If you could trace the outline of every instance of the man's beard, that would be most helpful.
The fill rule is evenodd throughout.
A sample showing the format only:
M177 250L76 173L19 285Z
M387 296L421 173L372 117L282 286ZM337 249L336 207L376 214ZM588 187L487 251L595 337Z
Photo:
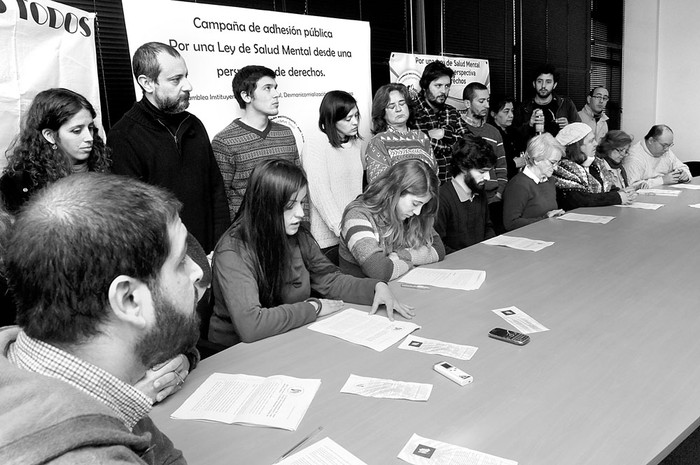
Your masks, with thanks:
M180 113L186 110L189 106L189 93L185 93L183 96L176 99L162 98L156 94L155 97L155 101L159 109L165 113L174 114Z
M552 92L553 91L551 91L547 89L539 89L537 92L539 97L542 98L546 98L550 96Z
M438 97L433 96L433 94L428 90L426 93L426 98L429 103L433 106L439 108L443 108L445 105L447 100L447 96L445 95L440 97L441 101L438 100Z
M137 343L135 349L143 365L148 368L171 359L177 355L185 352L195 346L199 338L200 332L200 319L196 310L197 300L195 295L192 312L187 316L176 309L174 304L166 299L155 283L152 293L156 320L155 324Z

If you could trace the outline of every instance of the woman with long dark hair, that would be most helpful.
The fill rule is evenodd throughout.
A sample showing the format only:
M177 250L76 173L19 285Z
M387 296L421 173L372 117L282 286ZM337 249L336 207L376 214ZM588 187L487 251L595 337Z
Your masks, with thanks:
M383 280L391 280L399 277L417 265L433 263L442 260L445 255L444 245L433 227L438 207L438 178L432 168L423 161L411 159L396 163L370 184L365 192L348 206L344 214L341 234L340 257L341 270L355 276L366 276Z
M214 313L210 321L209 341L228 346L241 342L251 342L278 334L314 321L318 317L338 311L343 307L343 300L364 305L372 305L372 314L380 304L385 304L390 317L394 309L407 318L413 317L412 309L397 302L385 283L375 279L360 279L344 274L327 259L310 233L301 223L304 214L302 205L307 193L307 180L300 168L285 160L269 160L257 166L249 179L242 206L234 223L220 240L214 251L213 274ZM324 298L311 298L312 290Z
M356 100L347 92L337 90L326 93L320 105L318 126L320 130L311 136L303 148L301 160L309 180L310 216L310 231L324 252L334 264L338 264L338 246L343 209L362 192L363 167L361 138L358 131L360 116Z
M374 135L370 141L366 151L367 178L369 182L373 181L391 166L403 160L412 159L423 160L437 173L437 165L428 136L422 131L415 129L409 129L412 119L410 106L412 101L408 89L401 83L390 83L379 88L375 94L372 104L372 131Z
M97 116L93 107L85 97L73 91L63 88L54 88L39 92L30 105L20 133L7 152L8 164L0 181L0 186L8 211L15 212L35 192L50 183L76 172L106 172L110 170L111 161L103 140L99 135L94 120Z

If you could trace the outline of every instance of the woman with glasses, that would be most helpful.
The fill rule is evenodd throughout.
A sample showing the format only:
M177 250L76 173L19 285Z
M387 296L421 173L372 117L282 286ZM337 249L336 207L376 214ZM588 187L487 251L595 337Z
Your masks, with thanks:
M367 178L370 183L378 177L391 166L403 160L412 159L418 159L424 161L437 173L437 164L430 144L430 140L425 133L419 130L407 128L412 115L409 105L411 100L408 90L403 84L391 83L378 88L372 103L372 120L374 137L370 141L366 151L366 168Z
M563 128L556 137L559 142L566 147L565 157L557 167L554 173L554 178L557 191L557 202L565 211L581 207L602 206L624 204L631 204L637 194L634 188L626 188L620 189L607 179L603 178L599 181L591 172L591 166L595 160L596 144L593 133L590 127L584 123L571 123Z
M565 149L550 133L533 137L528 143L524 156L526 164L522 172L515 175L508 183L504 192L503 219L506 230L510 231L544 219L561 215L565 212L557 206L555 183L551 178L556 167L564 154Z
M633 140L632 136L621 130L611 130L602 138L596 149L596 157L591 167L590 173L603 185L607 183L612 185L621 190L631 187L629 183L628 177L623 165L623 160L628 156L630 147Z

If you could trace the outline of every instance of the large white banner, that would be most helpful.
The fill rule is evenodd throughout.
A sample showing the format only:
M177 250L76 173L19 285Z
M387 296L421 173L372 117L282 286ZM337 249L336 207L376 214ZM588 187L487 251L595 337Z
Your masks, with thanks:
M157 41L172 45L181 53L187 64L193 89L190 95L190 111L202 120L211 138L235 118L243 113L233 96L231 81L237 70L247 65L262 65L273 69L278 75L277 81L281 95L279 113L275 120L291 127L300 147L309 134L318 130L318 108L324 93L333 90L345 90L356 98L361 115L360 132L364 137L369 135L371 96L370 55L370 31L368 22L354 21L240 8L161 0L122 0L131 56L145 42ZM140 89L135 81L136 95L141 98Z
M392 53L389 61L391 82L404 83L415 96L421 89L419 83L420 78L426 65L434 61L440 61L453 70L454 74L447 102L459 110L466 110L462 99L463 89L472 82L479 82L486 85L490 90L490 83L489 64L488 60L474 59L463 57L450 57L435 55L424 55L400 53Z
M0 169L7 165L5 153L13 138L19 133L21 120L33 98L41 91L53 87L65 87L83 95L91 102L98 114L96 122L101 126L100 106L95 45L94 14L48 0L18 1L0 0L0 79Z

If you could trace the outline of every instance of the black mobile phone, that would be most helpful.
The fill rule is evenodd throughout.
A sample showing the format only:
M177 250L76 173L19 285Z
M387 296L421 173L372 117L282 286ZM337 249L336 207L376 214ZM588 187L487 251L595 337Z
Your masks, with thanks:
M517 332L508 330L501 328L494 328L488 333L489 337L499 340L522 346L530 342L530 336Z

